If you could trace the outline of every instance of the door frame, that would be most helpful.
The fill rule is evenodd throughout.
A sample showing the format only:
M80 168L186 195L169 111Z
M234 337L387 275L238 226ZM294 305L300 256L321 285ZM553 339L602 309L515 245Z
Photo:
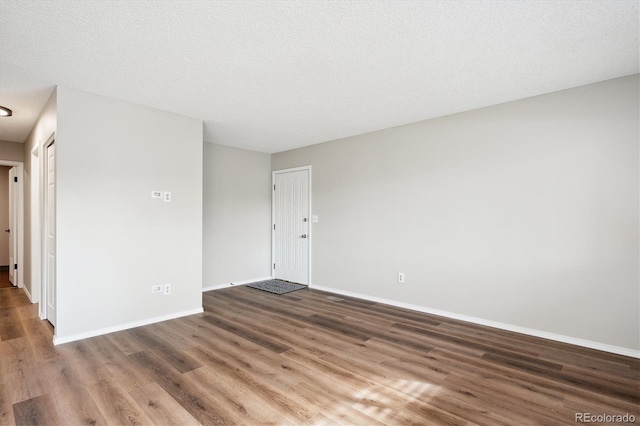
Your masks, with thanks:
M47 227L45 222L47 213L46 208L47 208L46 181L48 174L47 159L45 154L47 148L55 142L56 138L55 132L53 132L46 142L39 144L38 150L39 154L38 159L39 169L39 206L38 217L40 241L38 253L40 260L39 264L40 286L40 293L39 316L41 320L48 320L47 311L48 297L47 264L48 260L47 253ZM55 326L54 328L54 340L55 338Z
M272 171L272 183L271 187L272 201L271 239L271 262L270 266L271 272L271 277L275 279L275 271L274 267L275 261L275 207L275 184L277 175L287 173L299 171L308 171L308 199L309 215L308 222L309 226L308 231L308 255L307 263L308 267L307 276L307 285L311 287L312 267L312 252L313 228L311 219L312 213L312 166L309 165L297 167Z
M0 166L17 167L18 186L17 187L18 209L16 221L17 223L17 251L15 260L18 267L16 278L16 287L20 288L24 288L24 205L24 163L20 162L4 160L0 160ZM25 292L28 296L30 300L32 300L32 296L25 288Z
M31 151L30 198L30 220L31 248L31 275L32 297L32 303L39 303L42 291L41 272L41 213L40 209L41 203L41 184L40 143L34 145ZM40 302L39 309L39 317L42 318L42 305Z

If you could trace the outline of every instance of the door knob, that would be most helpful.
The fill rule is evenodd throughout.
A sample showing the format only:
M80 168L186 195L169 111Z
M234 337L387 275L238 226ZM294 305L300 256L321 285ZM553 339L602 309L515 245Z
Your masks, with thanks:
M3 232L10 233L10 229L7 229Z
M303 238L307 238L307 236L308 235L304 234L300 237Z

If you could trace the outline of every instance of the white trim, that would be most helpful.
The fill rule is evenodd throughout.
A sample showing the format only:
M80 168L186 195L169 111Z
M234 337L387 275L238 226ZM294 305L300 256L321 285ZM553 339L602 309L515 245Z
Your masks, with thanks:
M39 213L39 219L40 243L39 252L40 260L39 264L40 270L40 292L39 317L43 320L48 319L47 312L48 296L49 298L48 290L47 275L46 270L48 259L47 260L46 246L47 242L45 221L46 215L46 181L48 168L45 149L54 143L56 139L56 132L54 131L43 144L41 140L39 142L39 150L40 154L38 158L39 166ZM57 329L54 325L54 341Z
M37 184L38 188L38 211L34 212L37 216L39 227L39 245L37 253L32 246L32 257L39 256L38 268L39 266L39 283L40 287L39 304L39 317L43 320L47 319L47 312L46 307L47 303L46 276L43 267L46 263L46 252L45 245L46 239L44 234L45 230L44 222L45 218L45 198L44 189L45 169L44 148L55 141L56 133L54 130L44 143L40 139L38 142L38 156L39 180Z
M53 340L53 345L58 345L75 341L89 338L111 333L133 328L169 320L191 315L199 314L204 312L204 308L200 307L195 309L159 316L118 325L64 337L58 337L54 335Z
M275 190L273 189L275 185L276 175L277 174L287 173L299 171L308 171L308 205L309 209L308 226L308 257L307 262L308 268L307 281L306 285L310 284L312 280L312 255L313 225L311 219L313 213L312 204L312 166L309 165L297 167L272 171L272 192L272 202L271 245L271 259L270 268L272 277L275 277L275 270L273 266L275 262L275 232L274 228L275 222L275 198L274 196Z
M24 234L25 236L24 227L24 164L20 163L18 167L18 230L19 236L17 244L18 244L18 288L24 288L24 272L25 268L24 247Z
M37 301L34 301L32 295L28 290L27 286L24 286L23 289L24 292L27 296L32 304L35 303L37 303Z
M30 218L24 218L29 220L31 240L30 242L31 250L30 267L31 265L31 287L33 298L31 299L32 303L38 303L40 300L40 295L42 283L40 277L41 271L40 266L41 260L40 245L40 240L41 236L40 231L41 227L40 204L40 140L31 151L30 189ZM39 316L40 314L40 305L39 307Z
M16 263L18 264L17 281L17 288L24 288L24 227L24 163L22 162L4 160L0 160L0 166L4 166L17 167L18 187L17 189L18 193L17 235L17 256Z
M255 282L268 280L273 278L270 276L266 277L240 281L236 281L223 284L203 287L202 291L204 292L226 288L234 286L243 285Z
M302 166L284 169L281 169L272 171L272 174L281 173L287 173L299 171L309 170L313 169L311 165L305 165L307 166Z
M640 358L640 350L636 350L578 338L518 326L484 319L430 308L362 294L318 285L309 285L310 288L342 295L366 300L430 314L436 315L481 325L500 329L574 345L631 357L636 358Z

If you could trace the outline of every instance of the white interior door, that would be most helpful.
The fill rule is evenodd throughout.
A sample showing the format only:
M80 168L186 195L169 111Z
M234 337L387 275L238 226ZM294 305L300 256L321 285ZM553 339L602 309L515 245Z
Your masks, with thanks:
M17 234L18 228L17 221L18 217L17 213L18 201L17 197L18 193L16 184L16 180L18 175L17 171L17 167L12 167L9 171L9 280L15 287L17 284L17 271L16 267L18 262L17 257L18 250L17 245Z
M289 281L309 285L309 219L309 170L296 171L275 173L274 206L274 277Z
M56 162L55 145L53 143L47 147L46 164L46 195L45 210L46 260L45 280L46 284L46 317L55 327L56 319L56 219L55 213L56 199L56 171L55 166Z

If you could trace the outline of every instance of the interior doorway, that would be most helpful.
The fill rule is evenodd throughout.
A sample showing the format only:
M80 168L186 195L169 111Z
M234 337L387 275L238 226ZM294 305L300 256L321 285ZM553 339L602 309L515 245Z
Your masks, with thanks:
M272 219L272 277L278 279L308 285L310 284L311 269L311 165L298 168L274 171L273 176Z
M18 286L18 267L23 265L18 264L19 261L17 253L18 249L18 238L22 236L18 232L18 195L17 186L19 179L16 166L9 169L8 182L9 228L4 230L9 233L9 280L13 286Z
M9 280L10 250L10 208L9 185L9 176L11 167L7 166L0 166L0 288L13 286Z
M43 192L44 198L43 239L44 257L43 255L42 304L44 307L46 318L52 325L56 326L56 306L57 308L56 295L56 149L55 140L51 139L44 147L43 152L43 174L44 188Z
M0 168L8 169L7 175L0 173L1 184L6 186L7 197L5 201L0 204L0 207L4 212L5 208L8 221L7 225L0 223L1 227L0 232L1 236L0 243L3 247L0 251L2 257L6 246L7 259L0 257L0 266L4 266L2 273L7 275L8 280L12 286L23 288L24 276L24 267L23 263L24 255L24 224L23 185L24 167L22 162L17 162L4 160L0 160ZM25 291L30 299L32 295Z

